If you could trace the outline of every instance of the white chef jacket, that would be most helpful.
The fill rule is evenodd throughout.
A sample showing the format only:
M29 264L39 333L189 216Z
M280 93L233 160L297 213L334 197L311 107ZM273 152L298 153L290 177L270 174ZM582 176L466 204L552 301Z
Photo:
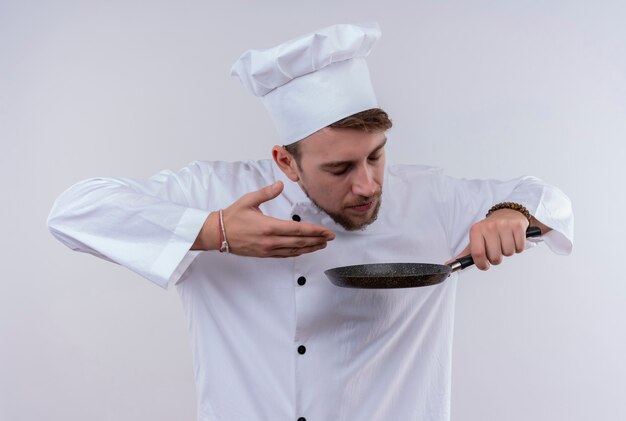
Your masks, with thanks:
M555 253L566 254L572 249L573 219L570 201L561 191L530 176L504 182L489 180L460 180L447 177L437 168L418 166L386 166L382 202L378 219L364 230L349 232L336 224L307 198L298 185L288 180L271 160L242 162L195 162L177 172L163 171L147 180L120 178L93 178L76 184L57 198L48 220L51 232L67 246L120 264L163 287L175 284L183 304L191 337L197 392L199 421L259 420L264 421L395 420L438 421L450 419L451 353L455 294L457 273L436 286L391 290L346 289L333 286L322 271L337 266L378 262L444 262L467 246L470 225L482 219L491 205L507 200L524 204L538 220L554 229L537 241L545 241ZM280 197L260 205L264 214L290 221L295 214L303 221L324 225L337 234L324 250L292 258L258 258L189 250L210 211L225 208L245 194L258 189L282 179L286 187Z

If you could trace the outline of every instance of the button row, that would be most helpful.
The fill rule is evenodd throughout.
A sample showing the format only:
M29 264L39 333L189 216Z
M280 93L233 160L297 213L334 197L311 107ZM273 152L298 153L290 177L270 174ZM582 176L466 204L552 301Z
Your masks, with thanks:
M304 276L300 276L297 280L298 285L302 286L306 284L306 279ZM297 352L301 355L305 354L306 352L306 348L304 345L300 345L297 350ZM302 221L301 220L300 216L296 214L292 215L292 220L298 222ZM297 421L306 421L306 418L303 417L299 417Z
M302 355L305 354L306 350L306 347L304 345L300 345L298 348L298 353ZM306 421L306 418L302 417L298 418L298 421Z

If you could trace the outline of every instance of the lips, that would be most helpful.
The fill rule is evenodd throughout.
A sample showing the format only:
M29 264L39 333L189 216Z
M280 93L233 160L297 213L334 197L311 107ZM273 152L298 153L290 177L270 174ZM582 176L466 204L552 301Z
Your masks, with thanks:
M363 212L367 211L373 207L374 201L373 201L354 206L351 206L348 208L359 212Z

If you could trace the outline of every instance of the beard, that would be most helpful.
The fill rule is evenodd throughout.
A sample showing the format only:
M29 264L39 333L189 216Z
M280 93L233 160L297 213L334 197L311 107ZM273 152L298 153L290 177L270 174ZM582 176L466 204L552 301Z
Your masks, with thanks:
M324 212L336 223L348 231L352 231L363 230L377 219L382 199L382 190L375 195L368 198L363 201L368 202L377 199L375 206L373 209L371 217L364 221L355 221L345 214L333 212L326 209L320 205L310 196L305 188L301 186L302 189L306 195L316 207Z

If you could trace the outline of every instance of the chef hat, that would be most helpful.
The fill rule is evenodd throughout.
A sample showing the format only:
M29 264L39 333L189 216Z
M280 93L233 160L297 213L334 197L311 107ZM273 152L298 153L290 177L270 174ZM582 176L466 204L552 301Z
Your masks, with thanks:
M324 127L353 114L378 106L371 82L365 58L381 34L377 23L360 24L339 24L324 28L269 49L246 51L232 66L231 75L238 77L245 88L261 98L277 129L283 145L298 141Z

